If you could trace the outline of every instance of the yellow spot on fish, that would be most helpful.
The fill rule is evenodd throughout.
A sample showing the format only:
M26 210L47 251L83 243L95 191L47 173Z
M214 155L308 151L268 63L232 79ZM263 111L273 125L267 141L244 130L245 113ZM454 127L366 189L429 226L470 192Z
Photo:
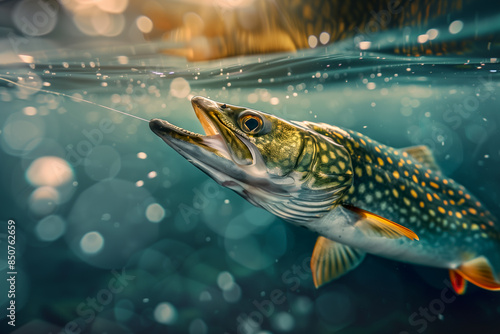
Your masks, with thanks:
M475 203L477 207L481 207L481 203L478 201Z
M408 153L407 152L403 152L403 154L401 154L405 157L408 157Z
M458 194L459 192L459 195L463 195L464 194L462 190L459 190Z
M451 190L448 190L448 194L451 196L455 195L453 194L455 193Z
M443 200L443 204L446 205L448 205L448 201L447 200Z
M407 165L408 164L412 164L412 161L408 159L409 160L406 160Z
M394 197L398 198L399 196L399 195L396 189L394 189L392 190Z
M472 208L469 208L469 212L474 215L478 214L477 213L476 209Z
M336 159L335 153L332 151L329 152L330 158L335 159Z
M479 228L480 227L476 224L472 224L471 227L472 230L478 230Z
M362 177L362 169L360 167L356 167L355 170L355 172L358 177Z
M408 171L405 170L404 173L405 177L409 177L409 175Z
M405 197L404 199L403 197L404 203L408 206L410 206L411 203L409 199Z
M468 227L467 223L463 223L462 225L463 229L467 229Z
M489 221L488 223L490 226L494 226L494 225L493 221Z
M412 175L412 180L416 183L418 184L418 180L416 176L417 175Z
M463 198L462 199L461 198L457 204L459 205L462 205L465 201Z
M446 212L446 210L444 208L440 207L438 207L438 211L443 214L447 213Z
M419 175L419 170L418 169L414 169L415 174Z
M414 198L415 198L419 197L418 196L417 192L413 189L412 188L410 192L411 194Z
M469 200L471 197L468 193L467 195L466 193L465 198Z
M367 165L366 167L366 171L369 177L370 176L372 175L372 171L371 166Z
M326 163L330 160L329 159L326 155L322 155L321 157L321 161L324 163Z
M340 172L339 168L336 166L331 166L330 168L330 172L332 173L339 174Z
M387 162L388 160L389 164L393 164L393 162L391 158L389 157L387 157Z
M398 171L395 171L392 173L394 178L399 179L400 175L399 175Z
M453 215L453 213L450 209L450 211L448 211L448 215L451 216Z
M435 193L433 193L433 195L436 200L440 200L439 196Z
M321 142L320 145L321 149L326 150L327 150L327 145L325 143Z
M428 173L426 173L424 174L426 178L429 178L430 177Z
M424 202L422 200L419 204L421 208L424 208L425 206Z
M450 204L453 205L455 205L455 201L454 200L450 200Z
M422 187L425 187L426 185L426 183L424 181L421 183Z
M439 187L439 185L434 182L431 182L429 183L431 187L438 189Z
M432 202L432 197L428 192L426 195L429 202Z
M370 156L369 155L365 155L365 159L366 159L368 163L372 163L372 160Z
M375 149L378 153L381 153L381 149L380 151L379 147L376 146Z
M431 216L435 216L435 210L434 212L431 208L429 211L429 213Z
M376 181L380 183L383 183L383 179L380 177L381 176L377 174L375 177Z
M339 161L338 164L342 171L343 170L344 170L346 166L344 162L343 161Z
M377 159L378 163L380 166L384 166L384 164L383 160L379 157Z
M462 218L463 217L461 213L459 212L457 212L455 213L457 218Z
M404 186L406 185L400 185L400 189L403 191L404 191L406 187Z
M360 142L365 146L366 146L366 142L362 139L360 137Z

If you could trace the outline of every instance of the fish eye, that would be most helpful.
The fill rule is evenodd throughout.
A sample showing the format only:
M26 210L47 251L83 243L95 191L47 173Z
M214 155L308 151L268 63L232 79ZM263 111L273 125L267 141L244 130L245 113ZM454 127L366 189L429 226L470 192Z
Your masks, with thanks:
M261 117L256 115L248 114L244 115L240 118L240 126L243 131L249 134L255 134L259 132L262 129L263 125L263 121Z
M226 109L227 107L226 103L225 105L224 103L221 107L221 109Z

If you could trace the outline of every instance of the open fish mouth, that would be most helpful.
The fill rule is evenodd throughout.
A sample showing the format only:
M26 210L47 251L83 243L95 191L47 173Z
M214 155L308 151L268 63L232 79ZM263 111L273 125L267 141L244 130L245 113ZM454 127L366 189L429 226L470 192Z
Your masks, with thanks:
M248 140L242 136L237 134L228 122L223 122L224 116L221 108L223 104L201 97L193 97L191 100L192 106L205 134L195 133L174 125L164 120L158 119L152 119L149 123L151 130L160 137L170 146L178 152L189 159L195 158L203 163L209 163L199 155L210 152L222 158L233 161L238 163L242 154L241 151L246 151L247 155L250 153ZM240 152L235 152L236 148Z

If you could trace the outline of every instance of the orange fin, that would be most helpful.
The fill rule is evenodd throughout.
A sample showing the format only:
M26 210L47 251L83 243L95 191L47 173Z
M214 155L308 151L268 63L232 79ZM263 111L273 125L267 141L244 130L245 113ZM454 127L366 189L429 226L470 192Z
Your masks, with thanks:
M455 271L461 276L468 281L482 288L489 290L500 290L500 283L496 281L494 273L488 260L483 256L479 257L464 263L458 267Z
M360 216L358 221L354 225L364 232L368 234L373 234L384 237L392 239L398 239L396 238L406 237L412 240L419 240L418 236L411 230L405 227L385 218L370 212L348 205L344 205L345 208L355 213Z
M467 282L461 275L451 268L449 271L450 278L454 291L459 295L461 295L465 293Z
M321 236L317 239L311 260L311 268L315 287L317 288L345 274L356 267L365 258L365 252L328 239Z

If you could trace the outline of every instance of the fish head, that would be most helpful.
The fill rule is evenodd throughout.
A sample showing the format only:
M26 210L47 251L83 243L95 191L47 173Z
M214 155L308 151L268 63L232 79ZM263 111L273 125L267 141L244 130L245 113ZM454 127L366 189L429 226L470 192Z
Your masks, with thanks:
M274 214L292 222L301 223L320 217L337 205L340 198L352 183L352 167L349 154L346 149L329 138L312 130L298 122L290 122L264 112L218 102L202 97L193 97L191 101L194 110L205 132L204 136L178 127L160 119L152 119L149 127L171 147L220 184L237 192L253 204L264 208Z

